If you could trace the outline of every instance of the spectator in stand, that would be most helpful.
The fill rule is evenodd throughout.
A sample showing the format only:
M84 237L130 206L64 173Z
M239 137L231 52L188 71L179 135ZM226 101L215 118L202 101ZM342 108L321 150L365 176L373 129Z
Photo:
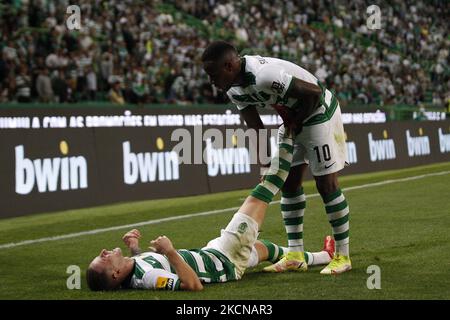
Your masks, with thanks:
M97 85L97 76L92 67L90 65L87 69L86 79L87 83L88 99L91 100L95 100L97 91L98 90Z
M123 105L125 102L121 89L121 82L116 80L116 81L113 82L108 94L110 102L111 102L114 104Z
M69 86L67 81L66 80L65 74L63 69L59 69L57 72L57 75L53 78L52 82L52 86L54 91L56 102L63 103L69 102Z
M65 12L68 0L56 1L15 1L14 5L4 4L0 13L0 83L3 89L3 99L10 101L17 98L11 85L16 77L15 71L23 62L28 66L31 83L30 99L35 101L38 95L35 89L36 70L44 64L52 71L63 67L74 97L88 98L87 74L89 66L96 71L98 98L106 98L111 74L120 77L131 96L138 100L146 86L145 100L154 103L197 103L205 100L201 93L207 80L199 63L202 50L213 37L230 39L246 53L279 57L296 63L311 71L339 94L341 103L358 101L367 104L428 102L437 105L445 105L450 86L448 19L450 12L450 1L433 1L432 5L425 1L401 0L381 0L377 3L382 10L382 25L380 30L369 30L366 25L368 0L343 1L289 0L279 2L246 0L201 1L165 0L164 11L159 10L162 0L136 1L106 0L102 1L80 0L76 3L82 8L82 28L78 33L68 30L63 19L59 19L55 12ZM141 66L145 84L138 84L129 71L135 65ZM213 96L206 99L224 103L222 93L212 90Z
M30 99L31 91L31 80L26 64L22 63L20 67L20 70L15 78L15 85L17 101L21 103L26 103L31 102L31 97Z
M44 67L40 69L39 74L36 81L36 89L38 93L39 97L39 101L45 103L52 102L53 98L54 95L50 78L48 72L48 68Z

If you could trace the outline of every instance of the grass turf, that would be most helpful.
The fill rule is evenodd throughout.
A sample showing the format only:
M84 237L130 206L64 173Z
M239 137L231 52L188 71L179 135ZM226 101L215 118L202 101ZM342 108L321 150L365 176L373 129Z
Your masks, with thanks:
M448 231L450 227L450 174L446 174L347 191L345 195L350 206L352 271L338 276L324 276L319 274L320 267L311 268L307 273L265 274L260 271L265 264L248 271L241 281L206 285L203 292L164 292L129 290L115 292L95 293L88 290L84 277L87 265L102 248L125 247L120 240L126 229L60 240L0 249L0 299L237 299L450 299L450 279L448 275L450 264L450 244L448 240ZM164 200L144 201L0 220L0 244L41 238L180 215L239 206L249 190L241 190L217 194ZM145 244L160 234L168 235L177 248L193 248L200 247L219 234L220 229L226 226L234 211L226 211L221 213L143 226L139 228L144 235L140 246L145 248ZM330 230L320 197L312 197L307 200L304 229L305 246L309 251L321 250L323 238ZM450 162L407 169L360 175L340 177L341 188L450 170ZM285 245L286 239L278 203L269 207L260 237ZM68 265L79 265L82 271L82 290L70 290L66 289L67 269ZM381 290L369 290L366 285L368 276L367 267L371 265L378 265L381 269ZM306 194L316 193L313 182L309 181L304 184Z

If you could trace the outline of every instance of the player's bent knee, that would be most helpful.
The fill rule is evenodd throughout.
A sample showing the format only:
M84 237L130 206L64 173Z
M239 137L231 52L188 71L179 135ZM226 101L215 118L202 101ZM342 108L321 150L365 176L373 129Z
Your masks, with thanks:
M318 190L321 195L325 195L333 193L337 191L339 187L338 181L336 176L335 174L332 174L328 175L319 177L315 177L316 181L316 185Z

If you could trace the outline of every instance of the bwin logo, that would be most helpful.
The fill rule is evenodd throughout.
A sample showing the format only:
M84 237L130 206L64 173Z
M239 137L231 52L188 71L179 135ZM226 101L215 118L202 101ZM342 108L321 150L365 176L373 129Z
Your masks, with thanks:
M370 159L372 162L379 161L387 160L396 158L396 153L394 140L390 139L374 140L372 133L368 133L369 150L370 154ZM388 133L384 132L386 138Z
M428 136L412 137L411 138L410 131L406 129L406 136L408 152L408 156L411 157L417 156L428 155L431 153L430 148L430 143L429 138ZM420 133L422 132L422 129L419 129Z
M250 172L250 160L249 151L245 148L231 148L217 149L213 148L210 138L206 140L206 148L207 166L208 176L216 176L220 173L222 175L241 174Z
M357 155L357 150L355 142L349 141L347 141L346 144L347 151L348 157L348 162L351 164L356 163L358 162Z
M443 133L441 128L439 128L438 131L440 148L440 152L443 153L450 152L450 134L445 134Z
M87 162L83 156L61 157L38 159L31 160L25 157L25 149L23 145L19 145L15 147L15 190L17 194L25 195L30 193L37 184L37 191L41 193L48 192L53 192L58 190L58 186L60 191L83 189L88 187ZM67 155L69 150L68 145L65 141L60 141L60 150L63 155Z
M167 152L157 152L135 153L131 152L130 142L128 141L123 142L123 158L124 182L127 184L132 185L136 183L139 179L141 183L153 182L157 180L160 181L164 181L179 180L179 165L178 156L175 151ZM160 138L156 141L159 149L163 144Z

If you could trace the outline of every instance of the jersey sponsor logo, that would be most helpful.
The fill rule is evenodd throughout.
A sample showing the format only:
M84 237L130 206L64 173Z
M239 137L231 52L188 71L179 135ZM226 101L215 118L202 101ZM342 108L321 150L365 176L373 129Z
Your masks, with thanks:
M408 154L409 157L427 155L431 154L429 137L427 136L412 137L409 130L406 130L406 135ZM422 132L422 128L418 131Z
M173 280L175 279L164 277L158 277L156 283L156 289L171 290L173 290L175 281Z
M41 159L30 159L25 156L25 149L24 145L19 145L15 147L15 190L17 194L25 195L30 193L37 186L38 193L54 192L60 190L62 191L84 189L88 187L87 161L85 157L81 156L47 158ZM61 141L60 146L60 150L63 155L69 154L69 148L67 142Z
M271 88L274 92L278 94L282 94L283 91L285 87L285 84L281 82L277 81L273 81L272 84Z
M175 282L176 281L172 278L171 278L169 279L168 280L166 285L166 289L169 290L174 290Z

